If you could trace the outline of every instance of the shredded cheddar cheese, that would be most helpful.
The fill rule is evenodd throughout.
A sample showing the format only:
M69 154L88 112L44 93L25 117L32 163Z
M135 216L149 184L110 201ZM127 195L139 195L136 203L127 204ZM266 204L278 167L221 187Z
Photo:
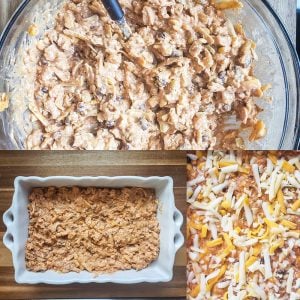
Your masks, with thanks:
M214 247L217 246L222 245L223 241L222 238L220 238L210 241L208 241L206 245L210 248L210 247Z

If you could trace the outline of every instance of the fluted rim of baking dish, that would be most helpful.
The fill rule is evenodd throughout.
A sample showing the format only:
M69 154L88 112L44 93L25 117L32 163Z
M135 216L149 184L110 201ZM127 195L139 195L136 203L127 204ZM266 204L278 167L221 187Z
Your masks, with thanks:
M13 259L13 264L15 271L15 279L17 283L36 284L41 283L62 285L60 284L83 283L110 283L131 284L145 282L167 282L171 280L173 276L173 269L176 253L184 243L184 238L181 229L183 222L183 217L180 211L176 208L173 189L173 179L168 176L162 177L154 176L150 177L130 176L117 176L113 177L107 176L83 176L79 177L73 176L61 176L39 177L34 176L28 177L18 176L14 182L15 190L11 207L3 214L3 221L7 228L3 238L4 245L11 251ZM130 270L113 272L115 273L97 275L84 271L78 273L74 272L65 273L61 273L50 270L43 272L31 272L21 267L25 265L25 247L19 245L17 238L16 231L19 227L17 225L20 212L19 206L22 199L17 198L23 184L28 184L33 183L31 187L56 186L79 186L114 187L137 186L153 188L158 192L158 189L167 194L171 211L165 212L167 220L170 224L168 229L170 234L167 247L164 256L168 256L169 260L163 265L155 265L156 277L152 277L140 274L144 270L150 271L151 265L155 263L159 264L159 258L148 267L140 271ZM160 251L165 241L160 237ZM56 276L56 278L47 279L47 275ZM90 278L79 278L83 275L90 276ZM23 211L23 218L28 217L28 211L26 216ZM160 204L164 199L159 199L159 195L157 195ZM162 233L161 221L159 221L161 231ZM60 184L54 183L58 181Z

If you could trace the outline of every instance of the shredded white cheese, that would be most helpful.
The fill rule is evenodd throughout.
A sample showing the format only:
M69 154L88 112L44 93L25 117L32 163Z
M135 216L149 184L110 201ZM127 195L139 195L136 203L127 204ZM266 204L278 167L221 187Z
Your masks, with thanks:
M298 189L300 189L300 183L298 183L298 182L295 178L291 176L287 176L288 182L294 187Z
M258 192L260 195L261 193L261 185L260 180L259 169L258 164L252 164L252 170L256 184L257 184Z
M193 186L200 183L204 181L205 178L204 177L201 173L200 175L199 175L194 179L190 181L187 182L187 186Z
M227 187L229 183L227 182L229 181L226 181L223 183L213 187L212 190L215 194L217 194Z
M200 193L202 188L201 185L198 185L193 194L191 198L186 201L189 203L193 203L197 198Z
M241 288L246 282L246 278L245 261L245 251L242 251L239 256L239 284Z
M217 227L216 226L214 222L210 222L209 225L209 229L211 233L213 239L217 239L218 237Z
M187 154L187 156L190 160L194 161L198 159L197 155L191 154Z
M290 270L289 268L288 274L287 285L286 289L287 293L291 293L292 291L292 287L294 276L294 270L292 267Z
M269 249L265 248L263 251L264 260L265 274L265 279L268 279L272 277L273 276L271 266L270 258L269 253Z
M269 199L270 201L275 198L276 194L275 196L275 185L277 177L277 172L278 171L274 170L271 175L270 180L269 188L268 191L269 195Z
M238 170L239 165L237 164L233 165L231 165L229 166L223 167L220 169L222 173L226 174L229 173L237 172Z
M253 217L252 212L249 206L245 204L244 205L244 209L247 222L248 227L252 227L251 226L253 222Z

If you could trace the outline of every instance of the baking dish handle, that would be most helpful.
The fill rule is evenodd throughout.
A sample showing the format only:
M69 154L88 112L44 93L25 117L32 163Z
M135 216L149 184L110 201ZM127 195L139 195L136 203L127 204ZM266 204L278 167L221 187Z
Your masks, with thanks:
M14 240L12 232L12 228L14 221L14 216L10 207L4 214L3 217L3 221L5 225L7 228L6 232L3 237L3 242L6 247L11 251L12 251L14 242Z
M181 248L184 243L184 237L180 229L183 223L183 216L180 211L176 208L175 207L173 217L175 225L176 231L175 229L174 242L176 252L179 248Z

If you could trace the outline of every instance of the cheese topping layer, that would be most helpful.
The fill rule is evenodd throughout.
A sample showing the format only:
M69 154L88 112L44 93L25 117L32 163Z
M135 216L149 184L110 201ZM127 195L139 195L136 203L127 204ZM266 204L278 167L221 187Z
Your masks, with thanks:
M295 152L232 152L207 151L188 155L188 183L187 200L189 204L187 229L188 243L188 260L187 271L188 299L299 299L300 294L300 155Z

